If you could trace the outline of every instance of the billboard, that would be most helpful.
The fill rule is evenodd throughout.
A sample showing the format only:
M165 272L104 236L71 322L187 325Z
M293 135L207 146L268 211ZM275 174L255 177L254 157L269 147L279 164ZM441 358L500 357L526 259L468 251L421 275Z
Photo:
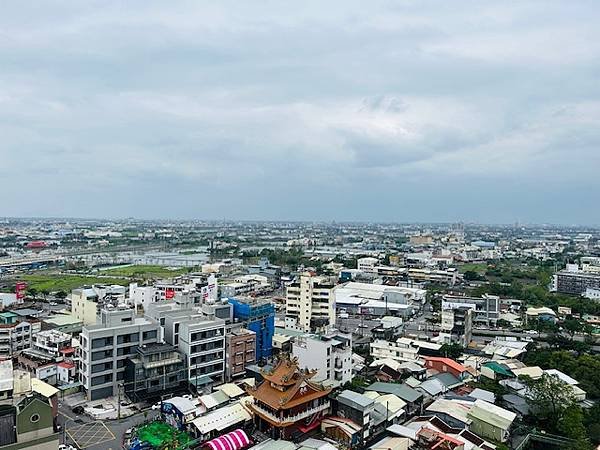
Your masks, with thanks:
M15 288L16 298L18 302L22 302L24 300L27 287L27 283L25 282L17 282L15 286Z

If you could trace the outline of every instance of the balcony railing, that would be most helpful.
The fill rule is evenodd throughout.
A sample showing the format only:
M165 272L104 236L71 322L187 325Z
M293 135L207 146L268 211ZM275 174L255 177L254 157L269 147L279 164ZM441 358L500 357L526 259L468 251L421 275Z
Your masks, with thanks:
M256 404L251 405L256 411L272 420L274 422L282 424L285 423L292 423L306 418L314 414L329 409L329 403L325 403L292 416L288 416L282 417L277 416Z

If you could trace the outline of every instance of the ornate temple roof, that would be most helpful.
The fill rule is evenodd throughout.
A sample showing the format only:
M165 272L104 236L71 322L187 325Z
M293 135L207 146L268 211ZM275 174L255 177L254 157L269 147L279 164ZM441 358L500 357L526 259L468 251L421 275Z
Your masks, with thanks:
M248 394L275 409L288 409L293 407L310 401L328 395L331 389L325 388L322 385L309 381L316 373L316 371L303 370L298 367L298 362L296 358L290 359L286 354L279 358L277 365L269 372L263 372L264 381L259 385L253 388L248 388Z

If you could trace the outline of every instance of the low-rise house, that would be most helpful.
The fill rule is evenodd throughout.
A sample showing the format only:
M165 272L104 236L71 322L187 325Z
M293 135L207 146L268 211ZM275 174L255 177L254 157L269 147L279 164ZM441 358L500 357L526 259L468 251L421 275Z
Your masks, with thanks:
M470 373L468 369L464 366L456 361L450 358L438 357L425 357L425 367L428 369L432 369L440 373L449 373L458 379L463 380L470 377Z
M360 428L359 438L359 442L355 442L354 445L361 444L369 439L372 427L374 426L374 417L375 401L367 396L350 390L343 390L332 402L333 415L350 420Z
M473 407L468 413L468 418L471 419L469 430L482 437L492 439L498 442L506 442L509 437L509 430L516 417L515 413L490 403L480 400L476 400Z
M374 391L380 394L393 394L402 400L406 403L406 414L411 414L419 410L420 410L423 399L423 394L405 384L375 382L366 388L367 391Z

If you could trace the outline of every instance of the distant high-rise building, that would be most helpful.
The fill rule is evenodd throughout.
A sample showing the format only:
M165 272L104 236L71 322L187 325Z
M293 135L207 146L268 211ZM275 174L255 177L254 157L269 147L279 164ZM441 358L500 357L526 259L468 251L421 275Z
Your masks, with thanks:
M335 325L335 314L333 288L333 284L326 278L314 276L308 272L301 275L300 280L291 284L287 287L286 300L286 315L285 324L286 328L300 331L324 333L331 327Z

